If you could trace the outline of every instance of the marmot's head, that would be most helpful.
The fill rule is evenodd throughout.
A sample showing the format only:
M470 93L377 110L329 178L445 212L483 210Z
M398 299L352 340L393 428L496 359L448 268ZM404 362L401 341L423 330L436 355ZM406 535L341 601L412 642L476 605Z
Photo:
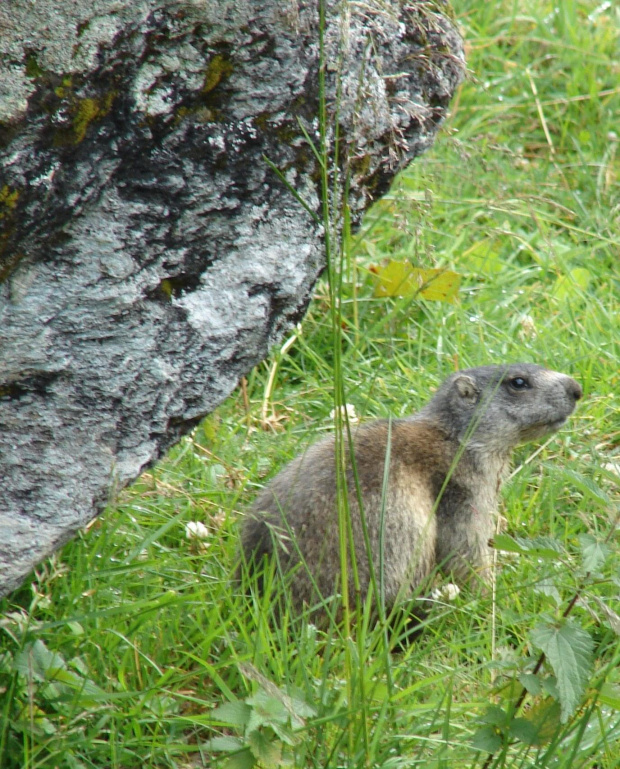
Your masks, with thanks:
M517 445L555 432L573 411L577 402L582 396L582 388L576 381L565 375L534 364L519 363L507 365L486 366L464 370L451 375L442 385L425 410L433 414L451 435L471 447L486 451L503 453Z

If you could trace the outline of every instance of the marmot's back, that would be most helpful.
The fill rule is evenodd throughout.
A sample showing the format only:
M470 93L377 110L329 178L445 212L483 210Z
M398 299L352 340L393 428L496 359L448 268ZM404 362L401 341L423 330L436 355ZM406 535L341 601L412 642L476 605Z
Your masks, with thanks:
M370 570L364 528L364 521L377 581L382 583L387 606L391 607L399 593L419 584L439 565L465 577L473 571L484 572L489 566L488 540L492 535L500 482L513 446L556 430L568 418L581 394L580 386L568 377L529 363L510 366L489 366L459 372L450 376L419 414L406 419L370 422L355 429L353 436L357 481L350 461L345 475L352 537L363 600L370 586ZM246 559L256 567L263 557L273 557L274 549L285 572L297 567L290 584L295 605L318 603L317 589L325 598L341 591L340 546L334 440L331 436L314 445L283 469L257 497L242 527L242 545ZM388 435L390 440L388 481L384 484ZM349 567L349 591L353 590L352 571ZM364 515L358 505L358 483Z

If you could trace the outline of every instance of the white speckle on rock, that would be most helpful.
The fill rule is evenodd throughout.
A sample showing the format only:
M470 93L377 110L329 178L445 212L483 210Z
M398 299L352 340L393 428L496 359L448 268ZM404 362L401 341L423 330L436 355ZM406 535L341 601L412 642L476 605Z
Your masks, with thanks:
M31 80L26 77L25 71L14 65L6 65L0 68L0 121L7 122L19 115L25 113L28 105L28 99L35 89L34 84Z

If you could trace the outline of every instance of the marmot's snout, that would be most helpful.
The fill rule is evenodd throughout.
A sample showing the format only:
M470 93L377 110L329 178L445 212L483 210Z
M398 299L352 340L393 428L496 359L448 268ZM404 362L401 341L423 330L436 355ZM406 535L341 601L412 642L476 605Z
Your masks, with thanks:
M531 373L530 380L532 386L529 392L531 399L522 403L526 408L518 409L518 401L514 402L521 421L519 443L527 442L555 432L564 424L575 409L577 403L583 396L583 391L581 385L571 377L561 373L542 369L538 367L530 366Z
M579 400L583 397L583 391L581 385L573 379L569 377L566 377L564 384L567 393L575 402Z
M557 374L561 378L560 383L564 392L559 397L559 393L555 395L550 393L553 402L557 403L556 408L561 412L562 422L572 414L578 401L583 397L583 391L581 385L572 378L561 374Z

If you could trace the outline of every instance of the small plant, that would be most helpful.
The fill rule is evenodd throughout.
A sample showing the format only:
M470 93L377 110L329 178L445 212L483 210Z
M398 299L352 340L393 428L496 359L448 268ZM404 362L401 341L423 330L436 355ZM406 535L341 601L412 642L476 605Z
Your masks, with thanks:
M512 676L507 683L496 688L496 696L503 703L490 706L479 719L483 725L473 737L473 746L490 754L484 764L484 768L503 765L503 758L493 759L500 750L504 756L510 745L516 743L540 749L554 742L569 748L576 754L587 726L592 719L607 740L618 740L620 736L620 681L617 675L617 659L608 662L602 654L597 665L596 642L606 651L613 647L620 632L620 618L608 602L598 595L595 587L608 586L614 599L620 584L620 578L610 561L612 541L620 520L619 510L610 515L609 530L605 536L584 533L579 535L572 551L557 539L549 536L528 538L497 535L494 546L503 551L538 560L542 572L534 587L541 603L538 619L529 634L529 654L524 661L515 660ZM607 493L592 481L575 472L564 472L594 505L608 512L618 508ZM572 593L567 598L566 575L572 576ZM503 676L510 675L512 665L503 665ZM521 714L523 707L529 699L528 710Z
M12 756L19 755L20 745L31 745L31 752L37 761L43 761L46 756L62 755L64 765L72 769L83 769L84 765L78 757L95 713L102 714L109 701L109 695L90 679L84 661L77 658L66 661L60 653L51 651L43 641L25 633L23 642L0 656L0 689L6 696L0 732L0 754L7 757L6 767L21 766L21 761L13 763ZM24 629L25 616L14 613L3 620L4 629L12 634L20 627Z
M293 760L291 749L300 741L305 725L305 719L314 717L317 713L303 699L289 695L269 681L250 665L242 664L240 668L247 678L251 678L260 682L257 691L247 698L224 704L212 712L212 720L238 732L240 736L221 735L212 738L204 745L207 751L231 754L225 764L225 769L251 769L256 766L272 769L291 764Z

